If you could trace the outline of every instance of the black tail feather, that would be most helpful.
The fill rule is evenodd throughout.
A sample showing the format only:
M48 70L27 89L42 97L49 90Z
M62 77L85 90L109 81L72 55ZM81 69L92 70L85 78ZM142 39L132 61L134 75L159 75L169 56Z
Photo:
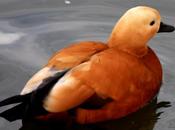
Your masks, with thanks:
M1 113L0 112L0 117L2 117L11 122L16 120L21 119L25 120L34 116L44 114L48 112L42 107L43 100L47 95L57 81L67 72L68 72L68 70L64 70L66 71L59 72L52 77L46 78L48 79L43 80L42 84L40 84L36 90L24 95L17 95L6 99L2 101L0 101L0 107L16 103L21 103L17 105Z
M2 117L11 122L19 119L22 119L24 115L25 111L26 104L24 103L22 103L18 105L13 107L13 108L7 110L1 113L0 112L0 117Z
M11 97L8 98L0 102L0 107L12 104L17 103L23 102L27 100L28 97L29 99L30 95L31 94L28 94L24 95L18 95Z

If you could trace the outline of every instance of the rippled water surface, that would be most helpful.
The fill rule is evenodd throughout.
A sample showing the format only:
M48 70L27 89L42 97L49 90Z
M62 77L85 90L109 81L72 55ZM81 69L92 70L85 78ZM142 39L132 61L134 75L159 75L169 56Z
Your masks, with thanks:
M163 20L171 24L175 24L175 7L174 9L175 1L173 0L158 0L160 1L138 0L73 0L69 1L59 0L0 0L0 100L19 93L28 79L47 62L48 58L57 50L75 41L88 40L98 40L105 41L108 37L116 21L127 9L137 5L149 5L160 10ZM142 110L121 120L113 121L93 126L81 126L76 129L87 130L97 129L110 130L175 130L175 33L169 34L158 34L154 39L150 41L150 46L155 50L161 61L164 71L164 79L162 88L159 94L157 103L154 102ZM18 130L21 126L21 121L10 123L3 119L0 119L0 130ZM23 130L31 129L32 130L41 128L32 123L27 126L23 126ZM167 107L167 103L171 103L171 107ZM54 129L48 127L44 129Z

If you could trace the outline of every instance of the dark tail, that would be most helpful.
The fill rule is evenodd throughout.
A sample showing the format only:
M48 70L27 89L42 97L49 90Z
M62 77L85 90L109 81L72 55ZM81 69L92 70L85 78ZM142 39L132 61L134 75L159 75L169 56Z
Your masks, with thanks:
M7 120L11 122L19 119L23 119L23 117L25 113L26 108L25 110L26 104L24 103L22 103L18 105L13 107L13 108L7 110L1 113L0 112L0 117L2 117Z
M6 99L2 101L0 101L0 107L12 104L20 103L19 104L1 113L0 112L0 117L2 117L11 122L17 120L17 119L21 119L25 120L26 118L30 118L34 116L44 114L48 112L42 107L43 100L47 95L54 85L68 70L64 70L66 71L59 72L53 76L46 79L39 85L37 89L30 93L23 95L17 95Z
M8 98L0 102L0 107L12 104L17 103L23 102L28 99L26 98L29 98L29 94L25 95L18 95L11 97Z
M30 100L30 95L32 94L28 94L24 95L17 95L6 99L0 102L0 107L12 104L21 103L13 107L12 108L5 111L1 113L0 112L0 117L2 117L11 122L12 121L20 119L22 119L26 110L27 102L25 102Z

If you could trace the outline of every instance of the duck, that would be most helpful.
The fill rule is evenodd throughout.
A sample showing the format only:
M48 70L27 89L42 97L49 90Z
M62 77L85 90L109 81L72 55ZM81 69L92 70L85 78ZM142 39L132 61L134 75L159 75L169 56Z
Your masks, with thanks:
M121 118L139 110L151 101L159 92L162 82L162 67L159 59L153 50L148 45L149 40L154 37L157 33L166 32L173 32L175 28L174 26L166 24L161 21L161 17L159 11L151 7L145 6L136 6L125 12L118 21L114 27L107 41L106 42L94 41L85 41L74 43L60 50L53 55L45 66L35 74L31 78L25 85L20 94L5 99L0 102L0 107L12 104L17 104L17 105L1 113L0 116L11 122L20 119L25 120L29 118L36 118L42 120L46 119L47 120L59 117L63 118L63 115L73 116L76 123L83 124L88 124Z

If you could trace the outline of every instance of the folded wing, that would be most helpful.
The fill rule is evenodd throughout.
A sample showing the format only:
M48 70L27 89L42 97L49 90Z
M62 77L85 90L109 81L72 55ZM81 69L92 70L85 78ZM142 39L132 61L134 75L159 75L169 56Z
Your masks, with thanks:
M37 88L43 81L43 80L53 76L54 75L59 72L61 72L67 69L70 69L90 59L92 55L104 50L108 47L104 44L100 42L79 42L81 43L76 43L67 47L62 49L53 55L48 62L48 64L34 75L27 83L21 92L21 95L23 95L31 92Z

